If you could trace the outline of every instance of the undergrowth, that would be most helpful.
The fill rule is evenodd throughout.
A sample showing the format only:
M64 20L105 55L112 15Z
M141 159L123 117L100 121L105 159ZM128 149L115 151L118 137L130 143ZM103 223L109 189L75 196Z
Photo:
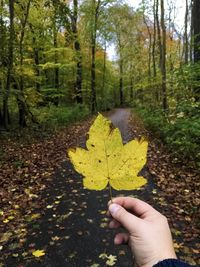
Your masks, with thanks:
M173 112L167 115L160 109L152 109L144 107L136 108L137 112L143 120L145 126L165 143L172 153L176 157L182 160L188 160L192 162L197 166L200 167L200 143L199 139L200 133L200 113L198 105L194 106L188 105L185 103L180 103Z
M56 107L55 105L50 105L44 107L32 108L31 111L37 123L33 123L29 117L27 117L27 127L23 128L20 128L17 123L17 116L13 113L13 122L12 127L9 128L8 131L0 131L0 139L16 139L19 141L31 143L33 139L42 139L48 137L53 133L61 128L65 128L69 126L69 125L87 118L91 114L89 110L86 106L81 105L69 106L60 106Z
M86 106L78 105L66 107L67 106L59 106L57 107L53 105L49 105L51 106L41 108L36 110L35 108L34 113L40 125L44 128L56 128L61 126L65 127L74 122L76 122L85 119L90 113L89 109Z

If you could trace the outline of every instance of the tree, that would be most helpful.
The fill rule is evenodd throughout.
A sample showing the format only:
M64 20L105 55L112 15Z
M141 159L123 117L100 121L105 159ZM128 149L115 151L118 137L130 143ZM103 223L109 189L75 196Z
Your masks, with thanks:
M20 17L21 27L21 29L19 41L19 58L20 56L19 69L20 72L19 77L19 93L17 94L17 98L19 113L19 125L22 127L26 127L26 117L27 109L25 101L24 90L24 83L23 66L24 56L23 45L25 34L26 27L27 25L30 8L31 0L28 0L27 4L25 3L18 3L19 7L20 5L21 13L22 13Z
M162 48L161 33L160 25L159 16L159 0L154 0L156 1L155 6L155 16L157 31L157 41L159 49L159 66L161 70L162 53Z
M91 96L92 112L96 111L97 106L96 97L96 44L97 34L97 30L98 24L97 26L98 21L100 8L101 0L92 0L92 5L93 21L92 25L93 25L91 33L91 73Z
M130 21L131 23L133 18L131 12L131 11L127 5L121 5L117 4L110 8L111 25L114 35L114 39L116 44L116 48L118 53L119 77L119 104L122 106L124 103L124 82L125 68L125 64L127 53L127 48L128 44L130 44L129 40L131 35L132 37L132 33L130 33L131 28L129 27ZM131 46L133 45L132 43Z
M149 39L149 46L148 61L148 75L150 81L151 78L151 69L152 55L151 50L152 52L152 35L150 27L145 14L145 1L143 0L143 20L147 28L148 35ZM154 54L153 57L155 56ZM155 54L155 51L154 52Z
M156 64L156 47L157 35L156 20L156 7L157 9L156 4L157 0L154 0L153 7L153 18L154 16L153 25L153 38L152 51L153 67L153 73L154 81L157 75Z
M166 43L166 34L165 17L164 0L160 0L161 2L161 20L162 38L162 44L161 55L162 55L161 59L161 63L162 81L162 93L163 105L163 109L166 113L168 107L167 104L167 95L166 78Z
M200 1L198 0L193 0L192 13L192 22L193 30L192 34L193 38L193 55L194 63L196 64L200 64L200 14ZM200 98L200 84L199 86L200 79L200 75L199 71L196 72L198 73L196 76L197 84L195 84L194 88L195 98L198 102ZM198 70L198 68L196 69Z
M82 59L81 48L79 40L78 31L78 24L77 26L78 20L78 2L77 0L73 0L73 15L71 15L72 25L72 29L74 41L74 47L76 55L76 62L77 60L76 67L76 80L74 86L75 91L76 95L76 100L78 104L82 104L83 103L82 92Z
M8 128L9 120L8 100L10 94L11 86L11 82L13 75L13 58L15 33L14 30L14 14L15 16L14 9L14 0L9 0L9 20L10 18L9 24L10 22L9 29L9 34L8 51L8 55L7 72L6 85L5 92L3 100L3 106L2 123L6 129Z
M192 15L193 25L193 29L194 47L194 62L200 62L200 1L198 0L193 0Z
M189 9L188 0L184 0L186 1L185 4L185 10L186 8L185 15L185 25L184 40L184 48L185 60L184 60L186 65L187 63L188 65L189 59L189 47L188 32L188 23L189 13Z
M59 1L55 0L53 0L53 5L54 11L52 24L53 28L53 36L54 52L54 62L55 66L54 71L54 85L56 92L58 91L59 87L59 75L58 58L58 39L57 41L58 35L58 27L59 27L57 22L58 18L58 9ZM59 103L59 101L58 97L55 97L54 99L54 103L57 107Z

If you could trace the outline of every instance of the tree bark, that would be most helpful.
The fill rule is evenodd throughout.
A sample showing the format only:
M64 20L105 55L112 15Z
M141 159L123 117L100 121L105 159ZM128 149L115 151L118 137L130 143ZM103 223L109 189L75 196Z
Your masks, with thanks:
M57 47L58 49L57 35L58 33L56 23L58 9L57 5L57 1L53 0L54 11L53 24L53 40L55 52L54 53L54 65L58 64L58 56ZM59 68L56 66L55 65L54 71L54 86L56 90L56 94L58 92L59 88ZM56 105L54 106L58 106L59 102L59 98L58 97L54 97L53 102Z
M40 73L39 66L40 62L39 49L36 45L36 39L34 30L32 24L29 23L29 27L31 32L33 36L32 38L33 44L33 56L35 64L36 81L35 85L36 87L36 91L39 92L40 92L41 85L39 81Z
M153 38L152 51L153 67L153 75L154 79L155 79L157 75L156 66L156 41L157 36L156 21L156 0L154 0L153 11L154 15L154 19L153 28L154 29L153 34Z
M162 81L162 89L163 105L163 109L166 113L167 109L167 95L166 78L166 32L165 19L164 17L165 13L164 4L164 0L161 0L161 19L162 37L162 59L161 63Z
M96 45L97 31L97 27L99 12L100 4L100 0L97 1L97 4L96 1L97 0L92 0L94 12L93 31L92 29L91 40L92 51L91 74L91 100L92 112L95 112L97 108L96 93Z
M146 19L145 15L145 11L144 0L143 1L143 20L146 26L149 37L149 46L148 51L149 49L148 56L148 77L150 81L151 75L151 65L152 57L151 59L152 53L151 54L152 46L152 35L150 29L150 28Z
M186 0L186 5L185 20L185 26L184 41L184 51L185 57L184 55L185 60L184 60L186 65L187 63L188 65L189 59L189 47L188 32L188 19L189 13L188 0Z
M102 89L102 93L104 99L105 86L106 82L106 60L107 46L106 41L105 43L104 54L103 69L103 74Z
M95 112L97 107L96 96L96 64L95 59L96 47L96 38L93 38L92 41L92 55L91 72L91 100L92 108L92 112Z
M35 67L36 75L37 79L38 79L39 79L40 75L39 64L40 64L39 53L39 49L35 47L34 48L34 55ZM36 90L38 93L39 91L40 93L41 85L39 81L40 80L37 80L36 81Z
M76 61L77 59L76 68L76 80L74 86L75 91L76 95L76 101L78 104L82 104L83 103L82 92L82 61L81 48L80 43L78 39L78 31L77 27L78 13L78 2L77 0L73 0L73 5L74 11L73 9L72 26L73 36L75 41L74 42L74 47L76 54Z
M159 68L161 69L162 53L162 49L161 34L160 26L159 17L159 0L156 0L155 16L157 29L157 40L160 53L159 54Z
M131 62L131 68L130 69L131 73L130 78L130 100L132 103L133 99L133 74L132 76L133 70L133 66Z
M24 17L25 15L24 20L21 21L22 28L20 36L19 46L20 62L20 71L19 84L19 88L20 92L17 96L17 100L19 113L19 124L21 127L25 127L27 126L26 121L26 115L27 111L26 110L26 106L24 94L24 88L23 69L23 63L24 59L23 50L23 44L25 33L25 29L26 27L29 14L31 0L28 1L25 11L23 5L22 8L23 12L25 12Z
M193 23L193 40L194 44L193 49L194 53L193 57L194 59L194 63L196 63L200 64L200 1L198 0L193 0L193 7L192 11ZM200 75L197 75L196 80L197 82L193 89L195 96L195 100L198 101L200 100L200 85L199 87L200 79Z
M123 106L123 101L124 103L123 98L123 59L121 55L120 58L120 81L118 82L120 82L119 86L120 96L120 106Z
M193 4L192 0L190 2L191 17L190 34L190 61L192 64L193 60Z
M200 1L198 0L193 0L193 30L194 48L194 62L200 62Z
M11 86L11 82L13 69L13 55L14 33L15 35L14 28L14 0L10 0L9 3L9 15L10 19L9 34L8 53L7 75L6 84L6 88L3 100L3 106L2 123L6 130L8 128L9 120L8 100L9 98Z
M123 106L124 101L123 86L124 82L123 80L124 68L124 64L122 48L121 34L119 32L117 35L118 40L119 56L119 94L120 106Z
M153 75L154 85L153 98L154 98L156 103L158 104L159 102L159 89L156 82L157 72L157 61L156 63L157 55L157 44L159 43L158 38L157 33L158 35L157 27L159 27L158 14L158 9L157 0L154 0L153 7L154 22L153 23L153 36L152 51ZM160 60L159 62L159 67L160 65ZM159 47L160 49L160 46Z

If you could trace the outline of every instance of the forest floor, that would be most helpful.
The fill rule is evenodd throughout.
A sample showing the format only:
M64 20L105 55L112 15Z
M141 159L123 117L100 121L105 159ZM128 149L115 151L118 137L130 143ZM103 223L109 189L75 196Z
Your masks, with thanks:
M109 196L108 190L97 192L83 189L81 176L75 172L66 155L67 149L74 146L84 146L87 132L93 119L88 120L75 124L67 129L63 129L48 137L24 138L19 136L8 140L1 140L0 161L0 196L1 200L0 217L0 267L6 266L11 267L39 266L50 267L93 267L110 266L127 267L132 266L131 255L126 246L115 247L113 243L114 231L107 228L108 219L106 213ZM125 143L136 137L146 136L149 140L148 162L141 174L148 179L148 184L140 190L121 192L114 191L112 195L131 195L146 201L151 204L168 217L173 235L175 249L179 257L191 264L200 264L198 260L199 252L198 234L199 178L196 170L188 169L186 164L179 164L173 159L160 142L144 129L143 125L139 118L128 109L117 109L104 114L112 120L114 125L120 128Z

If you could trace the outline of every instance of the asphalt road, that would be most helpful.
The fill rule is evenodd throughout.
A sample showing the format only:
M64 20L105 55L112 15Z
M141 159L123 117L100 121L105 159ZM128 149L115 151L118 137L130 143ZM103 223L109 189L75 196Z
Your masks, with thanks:
M109 256L116 256L115 267L133 267L132 257L126 245L117 247L113 245L114 231L107 228L108 219L105 214L109 197L108 189L100 192L85 190L82 185L82 177L75 172L70 162L66 159L61 163L61 167L53 175L52 184L43 194L43 199L45 199L46 205L44 209L36 210L35 213L40 213L41 217L37 220L29 223L28 227L27 240L23 249L14 251L19 255L16 257L10 257L6 259L5 266L12 267L43 267L100 267L109 266L105 262L109 259L102 258L102 254ZM129 134L129 121L130 109L117 109L105 114L112 120L114 125L120 128L125 143L133 137ZM155 187L153 180L149 173L147 167L141 172L149 181L146 187L138 191L113 191L114 196L121 194L135 196L152 203L153 202L152 191ZM37 258L26 254L26 252L32 249L43 250L45 255ZM80 136L80 145L83 145L85 141Z

